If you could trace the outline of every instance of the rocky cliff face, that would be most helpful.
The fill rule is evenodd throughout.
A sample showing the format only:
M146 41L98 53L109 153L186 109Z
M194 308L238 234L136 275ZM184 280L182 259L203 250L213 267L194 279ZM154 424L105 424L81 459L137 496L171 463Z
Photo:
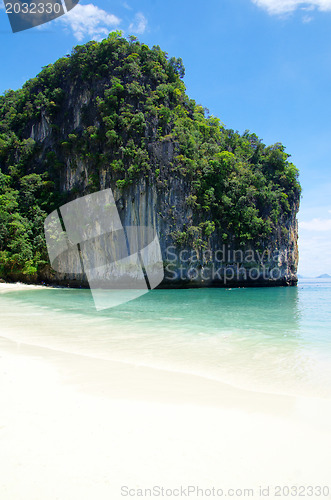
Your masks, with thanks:
M216 230L207 238L202 238L198 223L204 223L204 218L197 215L187 201L192 194L192 184L184 178L172 175L172 167L175 157L176 144L169 142L156 142L149 145L151 164L162 172L156 180L154 175L140 179L123 189L117 187L108 168L100 170L100 190L112 188L120 218L123 226L148 226L158 235L163 259L165 277L160 287L261 286L292 286L297 283L298 247L297 243L298 233L297 213L299 208L298 204L293 205L290 214L282 218L275 232L269 240L255 244L238 245L233 241L223 241L221 229ZM66 159L66 166L61 173L61 188L65 194L75 192L75 197L88 192L89 183L88 178L89 164L83 160L73 159L68 155ZM85 274L75 273L59 273L46 266L40 276L41 280L62 285L81 286L89 286ZM179 235L188 228L193 228L188 241L182 241ZM40 135L35 135L35 140L42 144L44 127L37 124ZM66 260L63 264L66 269L75 269L75 263ZM94 253L103 252L97 245ZM80 126L79 119L75 125ZM70 167L75 163L75 168Z
M203 246L198 247L192 244L184 244L180 245L174 241L173 231L178 231L191 222L189 211L183 213L181 218L175 211L175 217L162 215L162 208L165 214L173 205L169 205L160 194L156 192L155 187L147 182L142 181L128 191L124 197L122 193L115 193L121 219L124 226L147 225L152 228L158 236L163 257L165 277L160 287L197 287L224 286L228 287L267 286L292 286L297 284L297 275L298 255L296 209L293 210L293 215L285 222L288 227L286 236L280 235L279 240L270 240L268 246L261 248L257 248L252 245L239 248L233 244L224 243L218 230ZM40 280L61 285L82 286L88 286L87 277L78 273L63 273L55 272L47 266L40 275ZM179 182L169 199L174 200L176 189L181 199L185 192ZM64 265L66 269L75 269L74 262L65 260ZM96 247L95 252L100 252L100 248Z
M33 108L44 98L35 115L27 117L17 133L21 141L31 141L33 150L24 166L24 174L47 172L57 191L63 195L63 203L99 190L112 188L122 226L149 225L159 237L164 265L165 277L161 286L252 286L295 285L298 260L298 229L296 217L299 206L300 189L293 168L280 144L267 149L254 135L242 135L228 131L213 118L205 118L202 109L186 97L175 63L170 64L157 50L151 55L143 44L125 42L119 57L114 57L119 38L108 43L115 63L108 62L107 74L93 75L85 80L74 72L78 51L66 62L61 63L61 71L54 69L56 84L50 98L47 93L52 80L47 73L46 84L40 84L41 77L30 85L28 95ZM49 266L40 266L36 280L78 286L88 284L84 274L54 272ZM147 55L164 68L158 74L146 72ZM83 54L102 49L102 44L94 44L98 48L88 47ZM19 165L21 152L17 148L15 155ZM6 171L8 159L3 162L2 168Z

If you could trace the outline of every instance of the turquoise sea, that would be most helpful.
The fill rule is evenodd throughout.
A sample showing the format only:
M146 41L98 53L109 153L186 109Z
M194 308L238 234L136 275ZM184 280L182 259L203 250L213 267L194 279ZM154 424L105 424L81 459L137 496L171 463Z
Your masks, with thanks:
M331 398L331 280L305 280L300 280L298 287L286 288L155 290L135 300L105 311L97 312L89 290L30 288L22 290L0 290L0 341L14 340L18 350L22 344L36 345L62 351L170 370L196 374L252 390L297 395L306 395Z

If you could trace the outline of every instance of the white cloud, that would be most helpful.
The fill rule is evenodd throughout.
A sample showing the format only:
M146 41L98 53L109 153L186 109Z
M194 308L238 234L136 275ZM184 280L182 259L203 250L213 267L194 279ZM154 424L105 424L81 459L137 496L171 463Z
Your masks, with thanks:
M128 10L132 10L132 8L125 0L123 3L123 7Z
M85 38L93 39L98 41L108 35L111 30L119 26L121 20L116 16L107 12L92 4L83 5L79 4L77 6L64 15L55 20L71 30L72 30L73 34L78 41L81 41Z
M135 18L133 22L129 25L129 29L131 33L142 34L144 33L147 27L148 22L144 15L140 12L135 15Z
M331 11L331 0L309 0L305 1L299 0L252 0L254 4L268 11L269 14L284 14L292 12L297 9L306 10L312 10L316 8L321 11Z
M306 276L317 276L326 273L331 274L331 219L330 215L331 211L329 203L328 205L316 206L304 208L299 215L299 274Z
M325 219L315 218L309 221L303 221L299 222L299 226L301 230L302 229L312 231L323 231L321 232L327 231L331 231L331 219Z
M331 274L331 239L328 233L310 233L306 230L304 233L300 233L299 240L299 274L306 276L317 276L324 273Z

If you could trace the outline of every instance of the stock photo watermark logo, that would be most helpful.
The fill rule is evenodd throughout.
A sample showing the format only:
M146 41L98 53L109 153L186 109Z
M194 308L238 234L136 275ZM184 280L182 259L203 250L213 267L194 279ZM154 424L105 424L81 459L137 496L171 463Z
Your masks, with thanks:
M8 16L13 33L22 31L44 24L65 14L76 6L80 0L52 0L4 0L5 9Z
M123 226L111 188L77 199L62 206L47 217L44 227L47 246L51 266L60 275L60 279L69 280L73 279L80 283L88 281L97 311L116 306L137 298L160 285L173 287L234 286L265 286L286 285L297 280L291 275L291 267L296 261L295 247L291 250L281 247L259 249L255 248L238 249L225 244L219 245L200 251L196 248L181 248L174 245L163 246L163 252L154 226Z
M68 203L50 214L45 221L44 228L48 252L51 264L54 270L60 273L79 275L85 274L88 280L95 306L98 311L116 306L137 298L158 286L164 278L163 261L158 237L153 227L145 226L122 226L118 210L111 189L106 189L97 193L91 194Z

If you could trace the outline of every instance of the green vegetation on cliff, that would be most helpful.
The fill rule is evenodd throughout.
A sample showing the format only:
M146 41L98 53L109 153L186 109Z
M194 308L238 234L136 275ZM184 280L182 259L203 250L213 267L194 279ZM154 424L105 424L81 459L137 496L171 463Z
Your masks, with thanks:
M92 42L74 48L71 54L44 68L38 76L30 80L18 91L7 91L0 99L0 277L37 276L38 271L47 261L43 232L43 222L47 214L63 203L80 195L99 190L101 186L101 173L106 172L110 185L124 191L141 178L147 179L159 189L171 189L171 178L181 178L191 186L186 200L187 206L194 215L191 226L175 230L172 236L176 244L185 244L198 235L201 244L218 230L224 241L231 241L239 245L266 242L298 206L300 194L297 169L288 159L284 146L279 143L266 147L257 136L247 131L243 134L225 128L222 123L186 95L182 79L185 71L181 59L171 58L157 46L151 49L131 36L128 42L119 33L112 33L102 43ZM166 170L154 160L153 149L154 144L172 144L174 153ZM86 166L81 182L65 190L63 180L68 169L74 170L82 163ZM77 119L77 101L81 105Z

